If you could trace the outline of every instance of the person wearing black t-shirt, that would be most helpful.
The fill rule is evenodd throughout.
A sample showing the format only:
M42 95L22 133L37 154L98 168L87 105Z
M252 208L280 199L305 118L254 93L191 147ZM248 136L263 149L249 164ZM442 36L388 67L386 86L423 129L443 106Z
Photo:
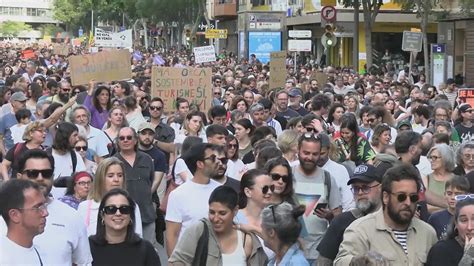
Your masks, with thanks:
M351 185L351 189L354 195L354 200L356 203L356 208L350 211L345 212L334 218L317 248L319 255L317 265L322 266L320 265L326 266L333 265L333 261L336 257L341 243L343 239L343 235L346 228L354 221L359 218L375 211L379 209L381 205L381 187L382 177L387 169L386 165L381 165L378 167L362 164L355 168L354 172L347 184L347 185Z
M455 128L458 133L461 140L461 143L472 141L474 140L474 127L472 121L474 117L473 112L474 110L470 104L461 104L458 108L459 119L455 122Z

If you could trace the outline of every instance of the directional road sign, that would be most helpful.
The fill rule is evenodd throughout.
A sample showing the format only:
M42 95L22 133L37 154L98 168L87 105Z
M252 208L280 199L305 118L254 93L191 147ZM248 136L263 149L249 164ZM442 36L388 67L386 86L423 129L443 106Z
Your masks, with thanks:
M311 38L312 34L311 30L289 30L289 37L292 38Z
M228 31L227 29L208 29L210 30L206 30L205 34L205 38L210 39L227 39L227 35Z
M418 32L404 31L403 34L402 45L402 49L403 51L414 52L421 52L422 48L422 33Z

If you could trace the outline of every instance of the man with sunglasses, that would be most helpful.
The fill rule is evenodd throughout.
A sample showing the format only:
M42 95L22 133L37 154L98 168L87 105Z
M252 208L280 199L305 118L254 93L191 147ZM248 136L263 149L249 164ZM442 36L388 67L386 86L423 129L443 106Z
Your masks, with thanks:
M223 185L223 186L227 186L231 188L238 193L239 193L240 189L240 181L237 180L226 175L227 171L227 165L228 159L224 150L224 147L220 147L216 149L218 154L217 156L218 168L215 174L216 175L211 176L212 179L217 182Z
M38 252L42 259L43 265L72 265L73 263L77 265L86 265L91 263L92 259L85 224L80 218L76 210L58 200L51 198L50 194L53 184L54 162L54 158L45 151L37 149L25 151L18 164L19 170L17 177L19 179L29 180L37 184L47 200L47 204L46 209L49 215L46 220L46 225L43 233L34 238L33 242L38 248Z
M189 152L182 156L188 168L193 175L192 179L184 183L178 187L169 194L167 210L166 211L166 247L168 256L170 257L178 241L185 229L197 222L202 218L207 217L209 208L208 200L213 190L222 184L211 179L218 172L219 164L223 162L217 158L223 158L224 156L219 157L218 149L215 145L208 143L201 143L192 146Z
M150 117L148 122L154 127L155 131L155 139L154 143L159 149L165 153L167 161L168 163L170 160L170 154L175 152L175 146L174 142L175 136L175 132L167 123L167 117L163 116L164 110L164 103L162 99L158 97L152 98L148 107Z
M378 253L386 259L389 265L423 265L430 249L437 241L435 230L428 224L415 217L416 208L419 197L420 184L416 168L409 164L400 164L388 170L383 177L382 186L382 209L356 220L345 230L340 248L334 266L347 265L370 252Z
M30 181L14 179L7 182L0 188L0 213L2 214L3 220L0 219L0 227L4 226L8 228L5 234L1 229L0 240L0 249L2 253L0 257L0 265L42 265L42 260L33 242L34 237L44 232L46 220L48 213L46 209L46 200L38 185ZM2 224L5 219L6 224Z
M382 165L377 167L370 165L363 164L356 167L352 176L347 182L347 186L350 186L355 204L355 208L345 212L333 219L325 235L317 249L319 251L318 264L319 266L332 265L333 261L336 257L341 243L343 239L343 235L345 230L353 221L370 213L377 211L381 205L381 187L382 177L388 167Z
M56 102L61 104L64 105L68 102L70 95L71 90L72 88L70 83L66 80L61 80L61 82L59 82L59 89L56 95L54 95L47 99L50 100L52 102Z

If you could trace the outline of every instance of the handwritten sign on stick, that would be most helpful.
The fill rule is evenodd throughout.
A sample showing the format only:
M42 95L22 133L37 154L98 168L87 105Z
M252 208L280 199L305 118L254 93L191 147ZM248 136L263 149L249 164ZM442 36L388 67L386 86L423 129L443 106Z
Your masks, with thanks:
M283 88L286 81L287 74L286 63L286 58L287 54L285 50L280 52L272 52L270 55L270 89L279 88Z
M126 50L116 50L112 51L108 51L100 52L95 54L87 55L73 56L68 59L71 67L71 77L73 85L77 85L86 84L93 79L98 82L108 82L118 80L128 79L132 76L130 59L131 57L130 52Z
M185 68L161 67L155 66L152 69L152 97L160 97L164 102L164 106L165 110L175 110L175 105L177 97L185 98L191 103L198 105L201 111L205 112L210 108L212 99L212 89L211 82L212 72L211 68L193 68L189 67Z

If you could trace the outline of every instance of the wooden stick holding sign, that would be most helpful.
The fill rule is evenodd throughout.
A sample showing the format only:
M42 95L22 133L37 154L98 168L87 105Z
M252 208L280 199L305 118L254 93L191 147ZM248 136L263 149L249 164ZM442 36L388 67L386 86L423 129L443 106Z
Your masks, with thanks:
M89 80L94 80L97 82L107 82L128 79L132 77L131 66L131 60L130 62L131 55L129 51L125 50L116 50L114 51L108 51L100 52L95 54L75 56L69 57L69 61L71 68L71 73L72 85L88 84Z

